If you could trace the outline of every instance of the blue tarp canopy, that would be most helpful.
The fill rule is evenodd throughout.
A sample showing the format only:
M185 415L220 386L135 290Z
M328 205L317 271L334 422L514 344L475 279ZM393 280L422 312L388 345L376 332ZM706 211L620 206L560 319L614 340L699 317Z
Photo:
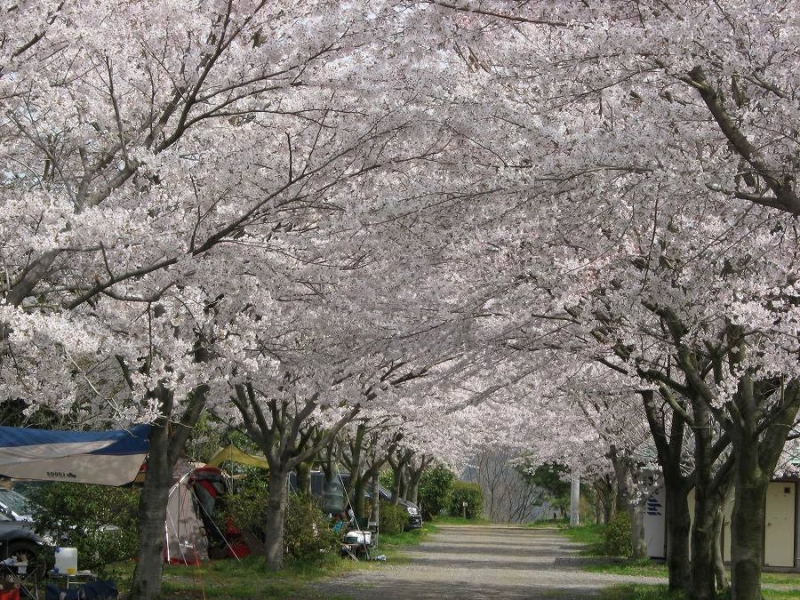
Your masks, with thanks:
M28 428L0 427L0 475L16 479L86 483L117 486L128 484L134 480L148 452L150 425L137 425L125 430L105 431L73 431L47 430Z

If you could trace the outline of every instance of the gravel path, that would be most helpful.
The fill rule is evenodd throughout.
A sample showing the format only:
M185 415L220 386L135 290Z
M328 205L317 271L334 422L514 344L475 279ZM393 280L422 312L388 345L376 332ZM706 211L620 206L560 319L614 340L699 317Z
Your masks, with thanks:
M571 543L551 529L530 529L496 526L440 526L437 533L429 536L422 545L403 551L411 562L401 565L382 563L374 569L360 571L314 585L313 593L321 598L396 600L417 599L449 600L454 599L503 599L584 600L598 597L600 587L631 582L666 583L666 579L588 573L580 569L588 560L577 555L581 545Z

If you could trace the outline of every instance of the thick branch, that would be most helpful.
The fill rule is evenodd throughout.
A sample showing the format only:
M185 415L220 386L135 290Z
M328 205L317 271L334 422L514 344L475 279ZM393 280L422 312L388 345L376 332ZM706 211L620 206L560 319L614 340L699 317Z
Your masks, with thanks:
M774 207L797 216L800 215L800 200L791 186L791 181L780 173L770 168L759 151L738 128L734 120L726 109L722 99L713 87L707 80L703 69L698 66L691 70L688 75L680 78L698 91L720 129L738 154L744 158L764 180L775 195L775 198L762 199L758 196L747 198L756 203Z

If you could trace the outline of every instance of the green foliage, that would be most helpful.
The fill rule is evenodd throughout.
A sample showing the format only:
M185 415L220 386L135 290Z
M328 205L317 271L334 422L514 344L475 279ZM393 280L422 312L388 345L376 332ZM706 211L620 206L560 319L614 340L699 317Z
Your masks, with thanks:
M568 510L570 502L570 493L571 483L563 478L569 472L566 466L550 462L538 466L532 475L527 475L526 480L545 491L547 501L554 508L558 509L562 515Z
M379 475L379 483L386 488L391 490L393 486L394 482L394 472L391 470L382 470Z
M137 526L139 491L135 489L83 484L52 483L28 487L25 492L35 504L33 514L37 532L49 535L62 547L73 547L77 549L80 569L97 570L110 563L128 559L135 555L138 543Z
M627 512L619 511L605 527L603 533L603 550L606 555L613 556L629 557L631 554L631 524Z
M423 518L428 520L440 514L443 510L449 506L453 486L454 474L444 464L439 464L434 467L425 471L422 476L420 483L418 494L419 503L424 511Z
M464 515L464 503L466 503L466 518L471 519L481 517L483 504L482 489L479 484L460 481L454 481L451 496L449 511L450 515Z
M338 544L338 536L332 531L330 522L313 499L302 495L290 495L285 524L285 542L288 556L294 559L305 562L322 560L327 552L334 549Z
M380 509L380 532L389 535L396 535L403 532L405 524L408 522L408 513L405 507L384 502L381 502Z
M263 539L264 533L265 514L268 496L267 487L267 481L262 472L254 469L247 473L245 477L237 482L236 491L219 497L217 501L215 521L224 522L226 518L230 518L240 529L249 531L259 539Z
M284 527L284 541L288 557L302 562L320 560L328 550L334 549L337 544L337 538L332 531L330 521L313 499L303 495L289 495ZM261 474L254 471L240 481L235 494L228 494L218 506L218 521L230 517L237 527L248 531L263 541L268 497L267 482Z

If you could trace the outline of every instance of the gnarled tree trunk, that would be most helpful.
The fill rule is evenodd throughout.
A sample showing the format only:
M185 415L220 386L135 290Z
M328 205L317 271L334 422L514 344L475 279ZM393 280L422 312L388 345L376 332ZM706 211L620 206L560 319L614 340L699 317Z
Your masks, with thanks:
M695 483L694 518L691 535L691 577L692 583L690 595L692 600L715 600L716 594L714 571L716 547L715 534L715 519L720 506L717 496L713 494L710 488L713 477L713 458L711 416L707 408L702 402L693 401L695 433Z
M689 509L688 494L685 483L678 480L671 484L670 479L666 479L665 502L667 533L667 560L669 583L669 590L683 590L688 591L691 583L690 554L690 541L691 521Z
M167 450L168 444L168 432L164 423L153 425L151 432L149 458L147 465L147 471L139 502L137 561L128 598L139 600L154 600L160 597L163 565L164 560L163 551L164 547L167 504L172 475L172 467L169 463Z
M133 600L155 600L160 597L164 557L163 553L168 497L175 465L184 448L192 427L196 424L205 405L208 387L200 386L190 394L185 411L170 433L169 416L173 414L174 399L171 391L161 386L154 392L160 403L162 417L152 426L146 476L140 499L137 562L128 599Z
M284 536L286 512L288 501L288 493L287 482L289 469L279 469L271 466L268 481L268 498L265 519L265 529L267 533L264 548L266 566L269 571L281 571L284 564Z
M683 590L688 593L691 589L690 544L691 520L689 510L688 493L691 486L686 475L682 472L683 460L683 447L688 415L679 402L675 402L673 410L665 414L656 403L654 390L643 390L642 396L650 430L657 450L658 461L661 467L665 488L665 514L667 533L667 545L666 552L670 591ZM661 395L665 400L671 392L662 387Z
M736 457L735 476L736 495L731 520L731 580L732 596L734 600L761 600L761 575L764 557L763 544L765 529L766 497L769 483L784 446L787 435L795 421L800 405L800 380L793 379L785 387L782 381L756 381L749 376L742 376L733 403L727 404L728 412L738 418L727 420L725 424L731 433L733 449ZM767 424L759 424L761 410L772 396L782 394Z

